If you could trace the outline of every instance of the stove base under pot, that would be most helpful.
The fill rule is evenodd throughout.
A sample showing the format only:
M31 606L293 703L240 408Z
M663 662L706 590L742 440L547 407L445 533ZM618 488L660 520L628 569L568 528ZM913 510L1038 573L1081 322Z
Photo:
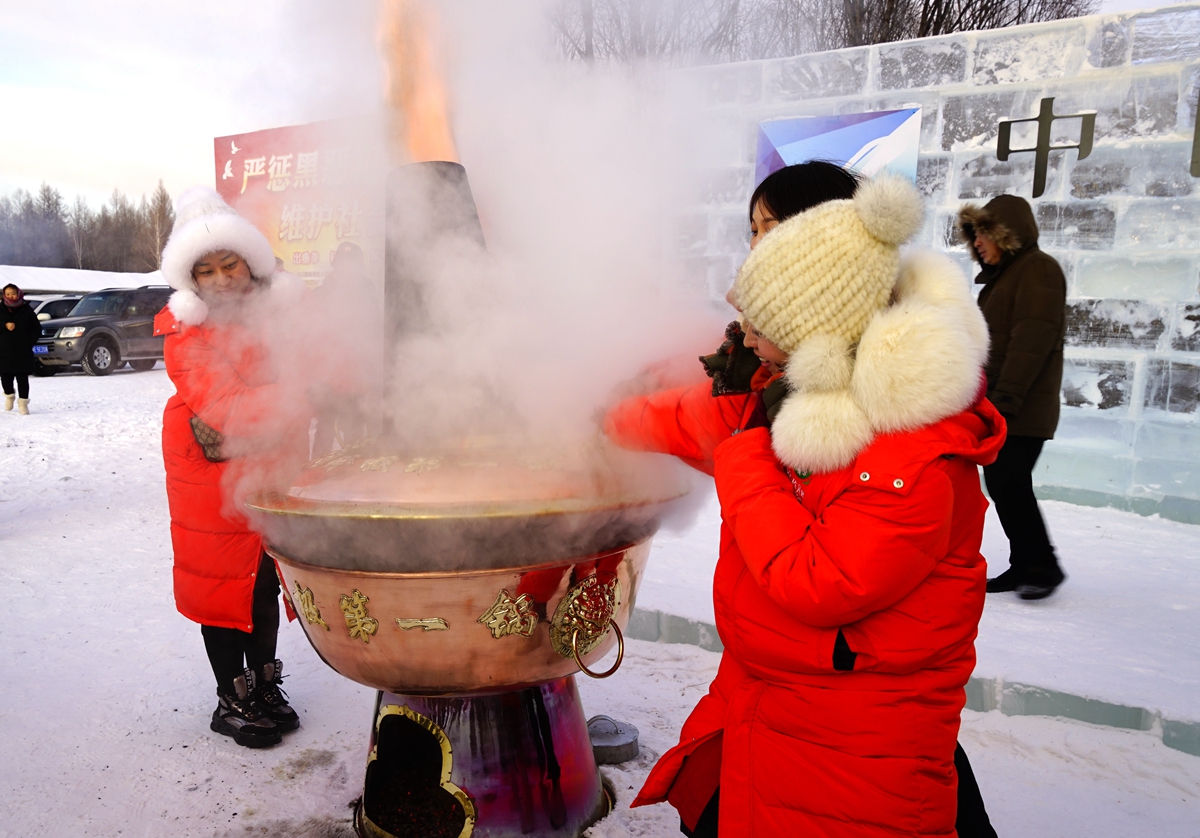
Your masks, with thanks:
M577 836L612 808L596 765L585 718L573 676L566 676L539 686L492 694L430 697L378 692L362 801L356 813L356 827L362 838L476 838Z

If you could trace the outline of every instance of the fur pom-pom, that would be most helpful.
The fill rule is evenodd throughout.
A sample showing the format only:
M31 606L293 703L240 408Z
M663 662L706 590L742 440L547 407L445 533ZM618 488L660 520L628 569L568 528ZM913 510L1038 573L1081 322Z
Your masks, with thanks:
M179 195L175 202L176 224L182 225L197 217L215 214L235 214L234 210L226 203L213 188L205 186L195 186L187 189Z
M843 336L825 333L816 335L802 342L788 359L786 374L793 390L800 392L823 392L848 389L854 367L850 342Z
M900 246L912 238L920 229L924 221L924 207L922 198L913 184L905 178L891 174L881 174L872 180L862 184L853 197L855 208L866 229L876 238L891 245Z
M180 324L191 326L199 325L207 319L209 311L207 306L195 292L185 289L175 291L168 300L168 308Z
M876 431L883 433L915 429L965 409L971 404L980 384L980 374L988 352L988 331L959 268L945 255L922 250L909 255L902 266L896 290L897 302L874 318L859 343L850 389L857 403L862 405Z
M783 463L799 471L826 473L848 466L861 450L869 444L874 435L868 417L846 390L830 392L793 393L785 399L772 425L772 442L775 453Z

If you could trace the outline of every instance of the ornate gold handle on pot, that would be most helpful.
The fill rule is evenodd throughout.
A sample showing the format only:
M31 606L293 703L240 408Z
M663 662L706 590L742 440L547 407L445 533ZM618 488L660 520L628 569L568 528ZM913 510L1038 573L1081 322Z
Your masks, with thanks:
M583 662L578 649L578 637L580 629L573 629L571 636L571 650L575 661L581 671L590 678L601 679L609 677L617 671L623 661L624 647L623 635L615 620L610 619L609 626L616 632L618 644L617 659L609 670L599 673L591 671Z

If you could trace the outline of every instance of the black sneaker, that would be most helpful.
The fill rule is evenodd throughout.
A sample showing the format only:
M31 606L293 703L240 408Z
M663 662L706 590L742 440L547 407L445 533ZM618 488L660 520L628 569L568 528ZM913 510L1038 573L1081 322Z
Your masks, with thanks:
M1015 591L1025 581L1024 574L1020 572L1014 567L1010 567L998 576L987 580L986 589L987 593L1008 592Z
M1051 595L1066 578L1065 574L1056 566L1047 570L1031 570L1026 573L1024 578L1016 588L1016 592L1021 599L1029 601L1043 599Z
M285 693L281 687L283 675L281 661L277 659L271 663L265 664L253 699L282 732L289 732L298 728L300 723L297 713L290 707Z
M260 706L251 697L254 686L254 675L250 670L244 675L234 679L232 693L224 693L218 688L219 703L213 714L210 728L217 733L234 738L235 742L243 747L256 748L270 747L282 741L281 731Z

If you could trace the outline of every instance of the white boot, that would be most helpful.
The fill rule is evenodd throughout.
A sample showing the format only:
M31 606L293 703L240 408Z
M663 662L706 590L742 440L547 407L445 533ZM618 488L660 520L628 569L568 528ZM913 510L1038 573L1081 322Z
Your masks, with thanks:
M15 394L5 394L5 402L4 411L11 411L13 408L15 398Z
M29 415L28 402L30 400L26 399L18 399L17 402L18 408L18 412L23 415Z

